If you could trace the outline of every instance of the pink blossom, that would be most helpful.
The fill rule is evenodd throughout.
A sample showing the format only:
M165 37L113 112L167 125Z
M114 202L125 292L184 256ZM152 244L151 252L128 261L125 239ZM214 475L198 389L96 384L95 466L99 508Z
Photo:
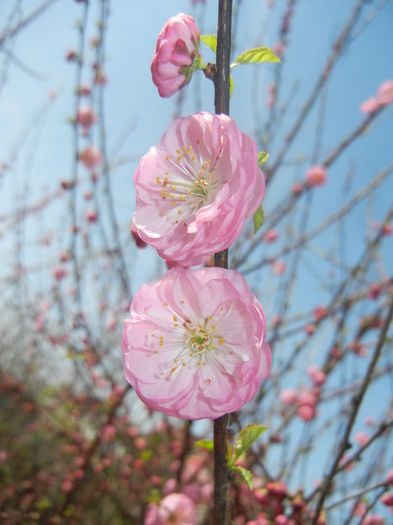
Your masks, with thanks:
M302 192L303 186L299 183L294 183L292 186L291 190L294 195L298 195Z
M368 442L370 438L369 437L367 433L363 432L358 432L355 436L354 438L356 443L360 446L365 446Z
M378 89L376 98L378 102L382 105L387 105L393 102L393 80L386 80L388 81L383 82Z
M316 414L316 411L314 406L310 405L301 405L297 410L297 415L304 421L310 421L315 418Z
M309 168L306 174L306 182L309 187L316 187L325 184L327 177L327 171L325 167L317 165Z
M360 112L364 113L365 114L371 114L375 112L379 109L380 109L381 105L377 98L373 97L371 97L364 101L360 104Z
M279 235L278 231L274 229L267 230L263 237L265 241L269 243L273 243L278 239Z
M178 493L173 493L163 498L159 505L159 506L152 504L148 506L144 521L144 525L196 525L197 521L197 516L195 504L186 495Z
M93 124L97 122L97 115L94 110L87 106L80 106L77 115L76 120L79 125L86 130L92 126Z
M281 514L275 517L274 525L288 525L288 517L283 514Z
M280 400L283 404L288 405L292 405L297 403L298 397L296 390L290 389L286 390L283 390L280 395Z
M369 426L373 426L375 424L375 420L373 416L367 416L365 419L365 425L371 427Z
M101 433L101 438L102 442L107 443L111 442L115 439L116 431L115 426L111 424L107 424L102 428Z
M98 215L97 213L94 209L90 209L86 211L86 218L89 223L96 223L98 219Z
M384 519L381 515L375 514L370 514L366 516L362 522L362 525L383 525L385 524L385 520Z
M393 486L393 470L392 470L390 471L389 471L386 477L386 480L389 485Z
M275 274L280 276L284 274L286 270L286 263L282 261L276 260L272 265L272 269Z
M393 507L393 494L391 493L387 493L382 496L381 501L384 505L389 507Z
M261 382L269 375L271 362L270 350L265 341L265 317L261 306L248 289L245 279L236 271L212 267L193 270L172 268L160 280L143 286L134 297L130 309L131 318L125 321L123 336L123 348L125 376L138 395L150 409L186 419L217 418L225 413L235 411L254 398Z
M99 166L102 162L102 154L98 147L93 146L89 146L84 150L79 153L79 160L83 163L85 167L89 169L93 169Z
M239 130L235 122L226 115L214 115L204 112L173 121L157 146L152 148L141 160L134 175L134 182L136 189L136 210L134 221L140 236L145 242L155 247L163 258L185 267L204 263L212 254L228 247L239 235L246 219L252 215L263 198L265 184L263 175L257 165L257 146L253 139Z
M200 59L199 50L199 44L200 34L198 29L192 16L186 15L181 13L169 19L161 31L157 39L156 47L151 66L151 71L153 83L157 86L159 93L161 97L170 97L190 81L193 69L193 67L198 67Z
M313 318L315 321L319 321L324 318L327 314L328 313L328 309L326 307L322 306L319 306L314 309L312 314Z
M53 276L54 276L56 280L60 280L64 278L66 275L66 271L63 267L59 266L56 266L53 270Z
M326 376L325 372L315 365L310 365L307 370L307 372L309 376L313 382L315 386L321 386L325 381L326 380Z

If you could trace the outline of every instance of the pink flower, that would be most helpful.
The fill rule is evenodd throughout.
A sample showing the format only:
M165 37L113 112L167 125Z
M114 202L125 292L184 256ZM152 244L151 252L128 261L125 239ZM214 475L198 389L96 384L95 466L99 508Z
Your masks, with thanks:
M302 191L303 188L301 184L299 183L294 183L292 186L291 190L294 195L299 195Z
M156 410L172 416L189 419L216 418L226 413L235 411L254 398L261 382L269 375L271 362L270 350L265 341L265 317L261 306L248 288L245 280L237 271L211 267L192 270L174 268L165 273L161 280L143 286L134 297L130 309L131 318L125 321L123 336L123 348L125 376L138 395L151 410Z
M53 276L54 276L56 280L60 280L64 278L66 275L66 271L63 267L59 266L56 266L53 270Z
M361 103L360 108L359 108L362 113L366 114L370 114L375 112L379 109L380 109L381 105L377 98L373 97L368 99Z
M157 87L161 97L170 97L190 81L193 70L197 68L200 62L199 47L200 34L198 29L192 16L186 15L181 13L169 19L161 31L158 37L155 51L151 65L152 80Z
M393 102L393 80L388 80L384 82L383 82L378 89L376 98L380 105L387 105Z
M278 231L274 229L267 230L263 237L265 241L269 243L273 243L278 239L279 235Z
M102 153L97 147L93 146L89 146L84 150L79 153L79 160L84 164L87 169L93 169L99 166L102 162Z
M103 443L108 443L113 441L115 437L116 433L116 430L113 424L107 424L102 428L101 433L101 439Z
M385 524L385 520L384 519L381 515L373 514L368 514L364 519L362 523L362 525L383 525Z
M144 525L197 525L197 514L195 505L190 498L183 494L177 493L173 493L163 498L158 507L153 504L149 505L144 520Z
M272 269L275 274L280 276L284 274L286 270L286 263L282 261L278 260L272 264Z
M76 119L77 123L83 128L87 130L95 123L97 122L97 115L94 110L87 106L80 106L78 110L77 116Z
M327 171L325 167L323 166L313 166L308 169L308 170L306 174L306 182L309 187L316 187L325 184L327 177Z
M86 218L89 223L96 223L98 219L98 215L97 213L94 209L90 209L86 211Z
M286 389L288 390L283 390L280 395L280 400L283 404L288 405L292 405L297 403L298 397L297 391L292 389Z
M263 198L265 184L263 175L257 165L257 146L253 139L239 130L235 122L226 115L214 115L204 112L173 121L157 146L152 148L141 160L134 175L134 182L136 189L136 210L134 221L140 236L145 242L155 247L163 258L185 267L204 263L214 253L226 248L238 237L246 219L252 215Z
M393 470L392 470L387 473L386 480L389 485L393 486Z
M381 501L383 504L389 507L393 507L393 494L391 493L387 493L382 496Z
M315 386L320 386L325 382L326 376L325 372L315 365L310 365L307 370L307 372L309 376L313 382Z
M369 437L367 433L360 431L362 432L358 432L355 436L355 442L360 446L365 446L368 442L370 438Z

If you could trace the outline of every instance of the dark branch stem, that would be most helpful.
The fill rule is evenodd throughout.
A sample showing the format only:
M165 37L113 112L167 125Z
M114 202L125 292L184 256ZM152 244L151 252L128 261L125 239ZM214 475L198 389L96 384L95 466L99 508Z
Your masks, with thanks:
M224 114L229 115L230 93L230 65L231 43L232 5L232 0L219 0L218 15L216 67L214 76L215 92L215 110L216 114ZM226 462L226 439L228 419L228 415L225 415L214 421L214 521L215 525L227 525L228 521L228 502L229 474ZM222 268L228 268L228 250L223 251L215 254L214 261L215 266Z

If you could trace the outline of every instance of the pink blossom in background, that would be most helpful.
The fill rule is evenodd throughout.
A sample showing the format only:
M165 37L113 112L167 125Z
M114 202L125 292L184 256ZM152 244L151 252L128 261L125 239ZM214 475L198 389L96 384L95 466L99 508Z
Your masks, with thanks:
M80 106L78 110L77 116L76 119L77 123L83 128L87 130L98 120L96 112L89 107L87 106Z
M378 102L382 105L387 105L393 102L393 80L386 80L388 81L383 82L378 89L376 98Z
M278 231L274 229L267 230L263 237L264 241L269 243L273 243L278 240L279 235Z
M212 254L228 247L239 235L247 218L251 216L262 200L265 186L263 175L257 165L257 146L253 139L239 130L235 122L226 115L214 115L204 112L173 121L157 146L152 148L141 160L134 175L134 182L136 189L136 212L133 220L142 239L156 248L161 256L167 260L185 267L204 263Z
M361 431L356 434L354 438L356 443L360 446L365 446L368 442L370 438L368 434L364 432Z
M148 506L144 521L144 525L197 525L197 514L195 505L190 498L183 494L177 493L173 493L163 498L159 505L151 504Z
M283 404L288 405L292 405L297 403L298 399L298 394L296 390L292 389L286 389L288 390L283 390L280 395L280 400Z
M307 372L310 378L316 386L321 386L325 381L326 380L326 376L325 372L315 365L310 365L307 370Z
M292 186L291 190L294 195L298 195L302 192L303 186L299 183L294 183Z
M366 114L371 114L377 111L381 106L380 102L374 97L373 97L366 100L360 104L360 112Z
M362 525L385 525L385 521L383 517L381 515L375 514L370 514L366 516L362 522Z
M88 169L93 169L97 167L101 164L103 159L101 151L97 147L93 146L89 146L84 150L79 153L79 159L84 165Z
M62 279L66 276L66 271L63 267L59 266L56 266L53 270L53 275L55 278L58 281Z
M237 271L211 267L194 270L185 270L179 267L169 270L160 280L143 286L134 297L130 309L130 319L125 321L123 336L123 351L125 376L138 395L150 409L174 416L187 419L216 418L226 413L235 411L254 398L261 382L270 374L271 356L270 350L265 341L265 318L261 305L251 293L244 278Z
M97 213L94 209L90 209L86 211L86 218L89 223L96 223L98 219L98 215Z
M199 44L200 34L193 17L181 13L169 19L161 31L158 37L154 54L151 65L151 71L153 83L157 86L159 93L161 97L170 97L190 81L192 73L192 67L195 61L199 61L200 57L199 52Z
M280 276L284 274L286 270L286 263L282 261L276 260L272 265L272 269L275 274Z
M393 494L391 493L387 493L382 496L381 501L384 505L389 507L393 507Z
M387 473L386 480L389 485L393 486L393 470L392 470Z
M327 177L327 169L323 166L315 165L317 166L312 166L307 170L306 175L306 182L309 187L316 187L325 184Z

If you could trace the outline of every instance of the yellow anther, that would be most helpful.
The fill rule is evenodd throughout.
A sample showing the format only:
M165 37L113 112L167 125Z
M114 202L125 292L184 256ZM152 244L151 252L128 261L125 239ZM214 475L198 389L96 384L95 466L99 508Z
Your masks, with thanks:
M223 343L225 342L223 337L220 337L219 339L219 343L221 344L225 344Z

